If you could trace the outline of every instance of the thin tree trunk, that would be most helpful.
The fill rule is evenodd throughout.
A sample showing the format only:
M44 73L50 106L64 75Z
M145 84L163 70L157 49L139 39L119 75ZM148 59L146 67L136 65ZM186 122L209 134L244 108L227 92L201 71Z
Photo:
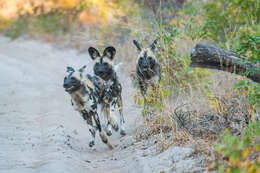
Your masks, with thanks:
M199 43L192 50L191 55L191 59L192 61L190 65L192 67L206 68L211 69L215 69L229 72L244 76L245 76L255 82L260 83L260 68L254 65L249 64L242 62L244 58L245 57L240 57L240 58L233 52L227 51L223 49Z

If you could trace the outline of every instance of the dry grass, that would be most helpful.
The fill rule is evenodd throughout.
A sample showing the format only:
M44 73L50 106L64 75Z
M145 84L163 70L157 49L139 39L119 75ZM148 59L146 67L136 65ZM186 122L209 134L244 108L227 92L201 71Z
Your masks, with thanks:
M218 102L218 105L211 104L210 101L211 98L203 92L199 92L194 90L188 93L180 93L174 96L165 101L165 107L162 111L150 110L149 114L144 115L146 121L145 121L143 125L137 128L137 139L140 140L144 139L155 138L157 142L157 150L160 152L167 150L169 146L174 145L193 147L195 150L194 154L200 154L204 156L203 165L206 167L219 158L218 157L214 147L219 138L226 128L228 129L234 134L240 135L247 127L248 115L248 103L245 97L237 95L234 91L234 86L237 80L237 76L228 73L217 71L211 71L212 73L209 79L212 83L210 89L211 93Z
M218 102L219 105L211 105L209 96L205 95L205 90L202 85L200 90L194 90L191 85L188 93L173 93L168 99L164 101L165 109L162 111L150 110L150 118L141 126L137 128L137 139L140 140L156 136L159 151L164 151L171 145L187 145L192 142L197 151L212 156L212 145L219 135L225 128L236 129L240 130L245 127L244 119L247 115L247 103L244 97L239 96L234 93L234 85L237 80L237 76L223 72L215 71L211 70L212 74L209 78L209 80L212 84L210 86L210 92ZM123 62L124 66L121 70L128 75L135 74L137 56L137 52L132 43L132 39L136 39L135 34L126 35L123 40L102 38L99 30L95 31L85 29L84 31L80 31L60 40L61 42L67 46L77 48L81 52L86 52L89 46L99 47L101 51L106 46L111 45L115 47L117 51L116 60L115 58L116 63ZM174 48L176 52L176 57L182 58L190 54L190 52L196 43L203 40L192 40L181 33L181 36L174 39ZM134 30L133 32L140 32L144 34L137 38L147 46L155 37L154 31L151 36L146 32L146 28L139 28L138 31ZM159 45L159 50L164 50L163 45Z
M245 96L241 96L236 93L234 89L238 76L225 72L214 70L210 70L211 74L208 78L208 85L206 89L204 83L197 82L198 87L194 89L193 84L188 82L188 92L172 92L170 96L162 103L166 106L161 110L151 109L147 115L144 115L144 124L137 128L137 139L139 140L155 138L157 142L157 150L160 152L167 150L169 146L174 145L194 147L196 154L200 154L204 156L203 164L206 168L213 162L218 159L214 146L225 129L229 129L234 134L239 135L246 129L249 121L248 102ZM199 42L210 43L210 40L192 40L183 33L182 33L174 39L174 42L171 48L176 52L175 56L181 59L190 54L192 48ZM168 64L168 68L163 67L163 77L170 77L178 82L182 80L175 76L175 65L167 62L169 57L164 53L165 49L164 45L160 45L159 52L160 54L165 56L160 59L163 66ZM170 75L169 70L173 70Z
M203 154L207 159L205 165L217 159L214 150L214 145L220 135L225 129L229 129L233 134L239 134L246 128L249 121L248 103L245 97L237 95L234 91L234 86L237 81L237 76L225 72L210 70L212 74L208 79L210 84L209 88L205 89L204 83L196 82L197 88L195 90L193 84L190 80L185 87L188 92L172 92L163 102L164 108L160 110L156 109L150 109L146 115L139 117L145 120L143 124L137 128L136 133L137 140L156 138L157 144L157 150L160 152L166 151L170 145L177 145L181 146L185 145L194 147L196 153ZM135 76L137 58L138 54L132 42L135 39L147 46L162 32L162 28L155 26L151 27L147 20L143 20L140 16L136 16L118 30L114 30L95 28L89 28L85 27L78 29L73 28L73 32L62 37L56 38L46 36L44 41L53 42L57 42L61 45L70 48L76 48L81 53L87 53L88 47L92 46L97 48L101 51L108 46L114 46L117 51L115 60L115 64L122 62L124 67L120 69L128 76ZM175 76L177 71L182 68L175 65L173 61L169 61L171 55L165 53L169 49L173 50L175 58L183 59L187 56L189 56L192 49L197 42L211 43L211 40L191 39L185 32L185 25L183 28L179 27L179 35L175 37L170 46L164 45L161 39L158 49L163 71L162 74L165 80L172 80L167 85L175 85L182 80L179 76ZM181 18L181 20L189 21L189 19ZM176 21L176 27L178 27L178 18ZM170 88L175 86L163 86Z

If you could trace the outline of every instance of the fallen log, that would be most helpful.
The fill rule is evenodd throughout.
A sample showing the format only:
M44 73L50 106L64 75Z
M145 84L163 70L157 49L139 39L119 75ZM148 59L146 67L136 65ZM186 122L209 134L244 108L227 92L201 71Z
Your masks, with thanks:
M255 82L260 83L260 68L254 65L253 65L243 62L244 59L245 61L245 57L239 57L233 52L227 51L223 49L199 43L192 49L191 54L191 61L192 61L190 65L192 67L197 67L202 68L215 69L229 72L244 76L245 76ZM246 72L251 71L248 73Z

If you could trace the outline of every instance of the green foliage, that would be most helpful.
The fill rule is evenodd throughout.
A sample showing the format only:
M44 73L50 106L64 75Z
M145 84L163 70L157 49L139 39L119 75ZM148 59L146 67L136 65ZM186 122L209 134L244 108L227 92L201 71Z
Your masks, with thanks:
M260 64L260 33L257 34L259 35L253 35L245 34L240 38L241 42L238 47L237 49L237 53L240 55L247 56L248 58L248 62L252 64Z
M158 34L159 42L157 56L160 62L161 66L161 81L159 85L155 88L148 91L147 101L149 106L149 110L144 110L143 112L144 116L149 111L158 110L163 112L165 108L165 104L172 96L180 94L189 94L192 90L199 91L206 89L210 84L207 78L211 73L204 69L192 68L189 66L191 62L190 56L177 56L176 47L176 38L181 38L183 33L181 33L177 27L172 27L169 25L163 25L159 22L158 26L159 30ZM144 104L144 99L140 96L134 96L135 101L140 105Z
M210 74L207 70L203 69L192 68L190 67L189 66L191 62L190 56L178 57L176 54L176 43L174 39L177 37L181 37L180 33L177 28L173 28L169 33L165 31L161 32L160 34L162 49L160 53L159 54L159 58L161 62L163 69L163 77L164 83L174 90L175 94L177 90L177 92L183 92L187 93L188 92L192 89L198 90L208 86L209 82L206 77L210 76Z
M209 37L217 41L225 41L233 34L241 29L245 25L254 25L260 22L260 0L219 0L217 1L213 0L209 0L204 7L206 19L204 24L202 27L202 35Z
M165 82L161 81L160 82L157 86L153 88L149 88L147 97L146 97L148 105L152 106L153 109L156 109L161 111L165 108L164 101L170 94L170 91L164 83ZM144 100L142 96L135 96L135 103L136 101L139 105L143 105L144 104ZM145 110L143 111L147 111L149 110Z
M91 30L95 31L94 34L98 32L101 38L107 42L107 40L111 40L111 33L113 37L123 37L124 34L130 32L126 30L130 22L131 18L139 13L138 4L129 0L124 1L112 0L114 1L106 0L95 1L81 0L61 0L57 2L54 0L50 0L50 3L45 3L45 0L41 0L36 4L28 0L25 0L26 7L21 6L13 15L16 17L9 17L8 20L14 20L7 26L5 19L0 18L0 31L4 31L5 34L13 39L18 37L23 34L27 34L31 36L51 37L62 36L72 30L72 27L77 26L81 30L85 30L81 25L87 25L88 27L87 31ZM13 4L18 6L18 2Z
M219 46L224 47L230 48L234 50L241 56L247 57L249 58L241 60L240 62L254 65L259 68L260 60L260 28L259 24L260 20L260 0L220 0L216 1L210 0L203 7L205 15L205 21L202 26L201 30L198 30L197 33L201 36L213 39L213 40L217 41ZM250 104L253 110L250 112L254 112L254 110L259 104L259 85L251 82L242 80L236 85L236 89L242 93L245 91ZM256 71L250 70L251 71L246 71L247 75L250 74L256 73Z
M12 39L12 40L17 38L23 34L27 33L28 29L28 22L25 18L21 18L21 19L13 21L14 22L10 22L10 24L6 27L3 29L3 33Z
M245 61L244 59L245 63L246 63L255 65L260 68L259 66L260 64L260 35L251 35L246 34L242 35L240 44L238 46L237 51L239 55L246 56L247 58ZM248 101L249 99L249 103L252 107L254 111L259 104L260 102L260 85L255 83L243 80L242 80L238 82L235 88L240 91L245 91L247 95ZM252 73L256 73L256 72L252 70L245 73L249 74Z
M82 11L88 8L89 6L89 4L82 2L84 3L79 4L77 8L75 9L79 12Z
M245 91L247 97L250 105L252 106L253 110L254 111L259 104L260 102L260 85L258 84L253 83L245 80L241 80L236 84L235 89L236 89L241 92Z
M259 68L260 62L260 14L260 0L208 0L203 8L205 22L204 20L200 28L196 29L195 34L189 36L193 39L204 38L214 40L217 45L226 49L232 49L236 51L239 56L248 57L245 59L241 59L241 63L246 63ZM217 166L219 172L225 172L244 173L249 172L251 173L260 171L260 158L259 154L260 150L259 141L260 131L259 122L255 122L255 112L260 102L260 85L249 81L250 80L240 80L235 87L235 91L248 99L249 106L248 110L251 115L251 120L248 129L240 136L234 136L227 131L221 138L221 141L216 148L222 159L227 160L225 163L218 163ZM210 99L210 105L216 105L216 110L222 110L219 106L218 100L214 99ZM251 70L246 72L248 74L257 73ZM214 98L209 92L207 96Z
M221 143L216 146L216 149L222 158L226 158L227 160L224 165L218 165L217 163L218 170L219 172L242 173L257 173L260 169L260 158L259 154L260 150L259 140L260 134L260 126L259 122L255 121L256 122L251 123L248 128L241 137L236 136L232 135L227 131L225 132L221 138Z
M10 23L7 27L3 29L3 33L12 39L15 39L24 34L37 35L42 35L47 34L53 36L57 36L58 34L62 34L66 33L71 29L71 25L67 19L61 13L57 12L51 12L47 14L41 14L37 16L21 16L17 19Z
M47 33L55 36L60 33L65 33L69 31L70 27L70 25L68 21L61 13L57 12L51 12L53 13L46 14L42 14L36 17L35 21L33 24L36 31L36 33L43 33L41 34Z

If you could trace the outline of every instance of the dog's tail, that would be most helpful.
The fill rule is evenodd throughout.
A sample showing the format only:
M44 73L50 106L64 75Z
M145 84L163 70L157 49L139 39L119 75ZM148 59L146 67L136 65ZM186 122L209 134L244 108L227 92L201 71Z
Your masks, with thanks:
M120 70L120 66L124 63L121 62L119 63L115 65L114 64L113 70L114 68L115 72L118 72Z

